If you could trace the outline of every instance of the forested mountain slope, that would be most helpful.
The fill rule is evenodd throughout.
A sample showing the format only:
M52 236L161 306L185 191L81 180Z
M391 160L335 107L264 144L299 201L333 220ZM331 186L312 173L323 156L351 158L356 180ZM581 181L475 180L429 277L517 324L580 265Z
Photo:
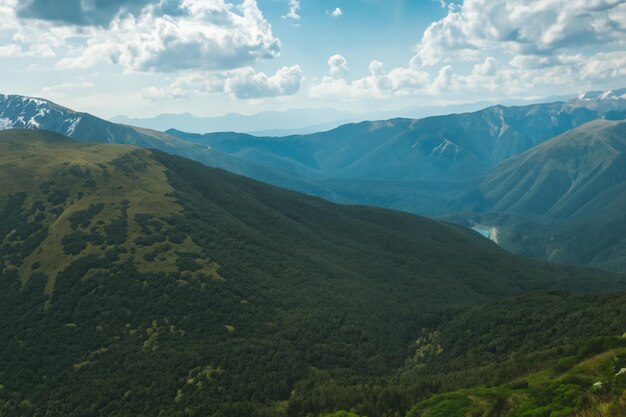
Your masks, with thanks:
M231 416L284 415L294 394L313 395L319 377L373 379L390 375L404 365L413 344L425 328L436 327L461 310L502 297L544 288L566 289L578 292L601 292L626 288L623 276L529 261L509 254L469 230L401 213L365 207L343 206L277 188L156 151L120 146L75 142L56 134L39 131L7 130L0 133L0 173L4 185L0 191L0 320L0 414L4 416L166 415Z

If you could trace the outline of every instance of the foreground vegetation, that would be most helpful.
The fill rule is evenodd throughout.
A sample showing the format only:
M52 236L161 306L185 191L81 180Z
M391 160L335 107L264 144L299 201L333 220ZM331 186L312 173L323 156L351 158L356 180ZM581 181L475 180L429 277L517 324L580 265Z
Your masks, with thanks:
M577 355L563 358L556 362L552 367L537 373L531 374L501 386L475 388L437 395L414 405L408 413L406 417L450 417L481 416L540 417L575 416L579 417L588 416L618 417L626 415L626 340L622 338L601 338L592 340L581 348ZM598 352L601 348L610 348L610 350Z

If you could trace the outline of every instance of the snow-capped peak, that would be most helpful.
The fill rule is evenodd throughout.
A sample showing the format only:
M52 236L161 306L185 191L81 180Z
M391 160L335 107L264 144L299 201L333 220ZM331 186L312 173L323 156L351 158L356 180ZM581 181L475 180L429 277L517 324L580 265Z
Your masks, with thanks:
M82 118L79 114L72 111L56 105L46 100L31 97L0 94L0 129L20 128L27 129L41 129L52 130L63 134L72 137Z
M579 95L578 100L598 100L621 99L626 99L626 88L621 88L623 89L600 91L592 91Z

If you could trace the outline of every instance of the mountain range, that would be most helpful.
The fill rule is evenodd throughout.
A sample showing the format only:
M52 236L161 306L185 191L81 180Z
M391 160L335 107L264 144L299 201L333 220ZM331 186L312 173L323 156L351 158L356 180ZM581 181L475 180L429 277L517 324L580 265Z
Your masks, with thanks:
M150 118L133 118L118 116L111 118L111 122L142 127L161 131L165 131L174 128L183 129L190 132L201 133L215 131L228 131L249 132L257 134L265 132L271 135L281 136L292 132L296 134L311 133L318 131L328 130L351 121L359 120L368 116L327 108L319 109L293 109L285 111L266 111L251 115L245 115L233 113L218 117L197 117L189 113L179 114L164 114Z
M309 185L281 173L207 148L193 144L163 132L108 122L92 115L71 110L44 99L11 95L0 95L0 129L39 129L52 131L76 140L110 144L123 144L155 149L199 161L206 165L219 168L292 188L301 188L315 194Z
M494 106L475 112L417 119L397 119L344 125L327 132L278 138L260 137L239 133L212 133L203 135L170 130L165 133L111 123L87 114L74 112L44 100L15 96L0 96L0 121L1 126L52 130L80 140L126 144L158 149L266 182L342 203L373 205L441 218L475 228L490 236L506 249L536 258L626 271L624 242L612 232L622 224L620 218L622 149L619 140L624 137L619 121L626 113L626 89L604 92L591 92L569 101L516 107ZM581 231L586 236L594 236L593 244L581 245Z
M569 101L516 107L494 106L476 112L415 119L395 119L344 125L328 132L279 138L261 137L232 133L187 134L176 130L168 130L170 134L247 161L313 178L382 181L457 180L478 176L506 159L525 151L553 137L593 120L619 115L619 109L626 110L626 100L620 96L602 95L597 98L582 98Z
M11 129L0 132L0 243L0 414L7 417L108 415L273 416L320 415L357 407L370 415L391 416L443 390L454 389L495 375L472 361L473 377L457 378L440 363L467 363L452 352L440 357L437 346L448 344L460 312L484 318L484 312L472 308L507 298L541 290L565 290L581 294L590 311L599 311L617 296L582 295L626 290L624 275L534 261L514 256L467 228L390 210L336 204L262 183L155 150L120 145L78 142L50 131ZM573 334L561 329L535 350L562 347L569 341L582 348L590 334L612 336L625 316L609 309L603 320L579 321ZM432 359L433 374L393 388L403 379L429 371ZM555 358L554 352L531 361L542 366ZM528 362L527 351L514 347L518 359ZM622 343L609 338L603 349ZM539 300L524 310L541 309ZM568 307L568 297L558 296L561 304ZM477 342L476 350L492 349ZM514 333L525 330L519 322Z
M134 118L123 116L113 117L110 121L116 123L135 126L162 131L173 129L195 133L235 131L261 136L286 136L300 134L307 134L330 130L343 124L368 120L377 120L395 117L400 115L412 118L421 118L441 114L475 111L496 104L488 102L476 102L474 103L433 106L414 106L394 111L349 112L330 108L311 108L291 109L283 111L265 111L249 115L234 113L213 117L199 117L188 113L178 114L162 114L154 117L144 118ZM535 100L508 100L498 104L515 105L524 105L542 102ZM568 100L573 97L550 97L551 101Z

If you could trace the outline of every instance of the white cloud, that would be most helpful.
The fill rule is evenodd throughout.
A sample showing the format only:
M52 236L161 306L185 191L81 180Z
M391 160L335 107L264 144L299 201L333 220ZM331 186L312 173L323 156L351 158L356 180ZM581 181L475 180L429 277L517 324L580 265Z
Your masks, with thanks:
M329 72L330 76L335 78L339 78L343 77L347 75L349 71L347 60L342 56L337 54L330 57L328 61L328 64L330 68Z
M16 43L14 44L10 44L0 45L0 57L29 57L48 58L56 56L53 50L48 45L42 44L32 44Z
M461 4L449 4L447 16L431 25L424 33L420 43L416 46L415 64L432 65L448 61L452 58L470 60L479 58L481 52L504 48L509 53L521 55L543 55L570 48L579 48L586 45L609 44L623 41L626 34L626 3L622 0L547 0L530 2L526 0L466 0Z
M280 53L280 41L273 36L270 24L266 21L258 8L255 0L245 0L239 8L239 13L235 12L232 5L221 0L183 0L180 7L187 12L181 16L155 15L153 6L146 7L138 17L131 15L115 18L107 29L92 28L88 41L88 46L80 55L63 59L58 63L61 68L88 68L103 60L122 65L125 69L135 71L162 71L166 72L190 69L232 69L263 59L274 58Z
M303 78L301 68L296 65L291 67L284 67L280 69L273 75L268 75L262 72L257 72L251 67L242 68L229 71L204 73L200 72L189 73L181 76L172 84L164 88L151 87L142 92L143 97L152 100L179 98L185 98L195 95L202 95L220 93L225 93L234 98L243 99L262 98L292 95L298 92Z
M0 0L0 33L5 39L11 36L20 47L23 55L36 56L35 52L29 53L35 45L46 45L48 49L42 56L51 57L55 54L65 56L57 64L58 69L89 68L101 63L119 64L127 71L143 71L170 72L182 70L226 70L247 66L260 60L274 58L280 54L281 41L273 35L271 27L259 9L256 0L244 0L237 6L225 0L177 0L177 12L169 15L164 13L164 2L149 4L136 13L121 13L116 15L106 27L100 25L84 26L38 19L22 20L17 15L18 2L14 0ZM19 49L5 45L4 55L19 54ZM44 52L40 47L37 52Z
M476 64L473 69L473 74L480 76L492 76L496 74L498 69L498 64L495 58L491 57L487 57L485 61L480 64Z
M454 78L453 70L452 66L448 65L440 69L432 84L429 87L430 92L435 94L447 91L451 86L453 82Z
M579 74L583 79L587 79L595 81L604 80L608 80L626 76L626 51L614 51L616 52L599 53L589 58L580 56L571 57L571 62L580 70Z
M626 76L626 51L605 52L587 56L579 54L553 56L548 59L528 60L515 59L508 65L503 65L497 62L494 57L489 57L483 62L474 66L470 74L463 74L455 73L451 65L444 66L439 72L433 83L424 92L434 95L445 93L450 93L468 97L489 93L497 93L503 95L513 95L526 94L534 89L540 91L561 86L573 86L578 89L583 85L600 85L606 81L619 80L623 81Z
M340 55L334 56L329 60L330 72L319 83L310 89L309 94L316 98L333 98L343 100L351 100L357 98L388 99L402 97L430 97L434 99L443 98L466 102L486 99L527 96L533 94L539 95L556 94L566 91L564 87L569 87L569 91L575 91L596 85L604 85L608 82L618 86L626 82L626 51L597 52L589 56L581 54L566 54L551 56L517 56L509 61L503 62L492 56L488 56L468 70L459 71L453 62L443 66L433 72L413 66L395 68L387 73L382 62L374 60L369 64L369 75L352 81L345 79L345 74L338 76L335 70L337 63L348 65Z
M298 14L300 7L300 0L289 0L289 12L285 15L282 16L283 19L287 19L300 20L301 18L302 17Z
M337 18L342 16L343 14L342 9L338 7L331 12L326 12L331 16Z
M515 68L526 69L546 68L558 64L559 60L557 56L523 55L516 55L510 60L509 64Z
M310 93L313 97L322 97L357 98L363 97L386 98L396 96L403 96L413 94L429 83L429 74L423 71L411 68L396 68L388 72L385 71L383 63L376 60L372 61L369 66L370 75L353 81L337 77L342 73L338 69L343 66L348 67L345 59L338 54L329 59L330 70L329 75L324 77L321 82L311 88Z
M302 79L302 70L298 65L290 67L284 67L280 69L272 76L268 76L264 73L260 72L255 72L252 68L236 71L235 76L227 78L223 91L240 99L251 98L258 98L291 95L297 93L300 87Z

